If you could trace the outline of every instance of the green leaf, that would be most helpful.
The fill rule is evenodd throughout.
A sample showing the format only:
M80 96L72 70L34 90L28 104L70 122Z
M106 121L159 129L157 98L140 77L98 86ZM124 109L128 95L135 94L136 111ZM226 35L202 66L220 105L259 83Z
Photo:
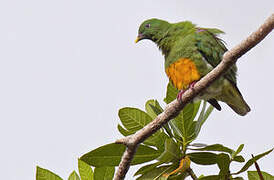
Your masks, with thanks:
M118 114L123 125L127 130L131 132L135 132L141 129L150 122L152 121L152 119L148 114L141 110L136 108L125 107L125 108L120 109Z
M247 161L247 162L242 168L242 169L235 173L232 174L238 174L245 171L255 162L266 155L273 151L273 149L272 149L268 151L258 155L254 157Z
M50 171L46 169L40 168L42 167L37 166L36 171L36 180L62 180L62 178Z
M144 144L157 147L157 149L161 152L165 151L164 150L164 146L166 138L168 138L168 137L164 132L160 131L157 132L153 135L151 136L143 142Z
M201 100L197 101L194 101L194 106L193 117L192 117L194 120L197 114L201 104Z
M80 180L79 176L78 175L74 170L70 175L68 179L69 180Z
M194 104L192 103L188 103L190 104L187 104L177 117L172 121L173 125L174 126L171 126L176 134L177 134L183 138L186 144L195 139L192 138L194 134L195 136L195 127L196 121L195 123L193 118L194 108Z
M183 117L184 121L188 122L192 122L190 121L194 119L195 118L192 118L194 110L194 103L192 102L190 103L189 103L184 107L183 112Z
M145 108L148 115L153 119L155 119L163 110L159 104L157 100L150 99L152 100L148 100L145 105Z
M181 173L177 175L177 174L169 176L168 179L169 180L184 180L188 175L188 173L184 172L185 173Z
M236 157L242 150L244 146L244 144L241 144L233 154L232 152L232 158L233 160L235 156Z
M115 169L114 167L95 167L94 172L94 180L112 180L114 175Z
M159 150L163 150L164 146L165 139L167 136L162 131L158 131L155 133L147 139L144 142L144 144L157 147ZM122 135L126 136L136 133L132 131L129 131L125 129L120 125L118 123L118 130Z
M194 143L189 145L190 146L197 147L198 148L202 148L208 146L207 144L199 143Z
M235 156L233 160L233 161L240 162L244 162L245 160L240 154L239 156Z
M212 112L214 109L215 108L211 105L210 104L206 111L203 118L203 123L207 120L209 116Z
M157 167L157 166L162 164L162 162L157 162L155 163L146 165L140 168L134 175L135 176L146 173L147 172L148 172Z
M167 138L165 142L165 149L163 153L158 157L158 160L161 162L165 162L165 163L174 161L175 160L179 161L180 160L182 155L181 154L179 147L173 140L174 139L168 138Z
M167 104L168 104L174 100L176 99L177 95L179 92L171 83L168 83L167 89L166 96L164 100Z
M251 180L260 180L260 178L257 171L249 171L247 172L248 176L248 179ZM265 172L261 171L261 172L263 176L264 180L274 180L274 176L271 175Z
M197 137L201 129L201 127L204 122L203 119L204 121L204 114L206 110L206 101L203 101L203 104L202 109L197 120L196 126L195 129L195 136Z
M203 102L203 106L197 121L195 129L195 139L199 134L202 126L209 116L213 110L214 108L213 106L209 105L209 106L206 110L206 106L207 102L205 101Z
M208 152L196 152L192 153L186 154L190 157L191 161L197 164L205 165L209 165L216 164L217 162L217 154L212 153Z
M198 179L201 180L220 180L220 179L219 175L211 175L207 176L204 176Z
M174 119L173 119L169 121L169 124L171 128L174 133L175 138L181 140L182 140L183 135L177 126L176 120Z
M122 156L126 148L124 145L120 144L116 144L112 143L113 144L108 144L100 147L87 153L80 158L83 161L88 164L92 166L98 167L107 166L118 166ZM160 154L161 152L157 151L154 149L147 146L141 145L139 145L131 165L139 164L150 161L157 158Z
M188 136L185 140L185 141L187 145L196 139L195 130L195 129L197 122L196 121L192 121L188 128L187 132L188 134Z
M168 135L169 135L170 138L174 137L174 136L171 130L169 123L168 123L164 125L163 126L163 127Z
M119 123L117 127L118 129L118 130L123 136L127 136L135 133L133 131L129 131L125 129L124 129Z
M229 174L230 158L228 154L222 153L221 153L217 155L217 164L220 170L219 176L222 177L228 177L229 175Z
M172 165L165 165L167 166L163 166L155 168L148 172L147 172L141 176L136 179L137 180L166 180L167 178L161 175L168 173L169 173L173 170L176 169L176 166Z
M152 116L154 120L159 114L163 112L163 110L161 106L160 105L157 100L149 100L148 102L147 100L146 106L146 110L149 115L150 113L151 118ZM169 136L172 137L173 137L171 130L168 123L163 126L163 127L166 131ZM154 112L151 112L152 111Z
M194 121L195 118L199 109L201 101L195 101L197 102L192 102L186 105L186 106L175 120L176 123L175 124L181 132L178 134L181 134L181 137L183 137L184 144L186 145L193 141L197 137L196 134L195 134L197 121Z
M195 108L194 107L194 103L192 102L188 104L187 104L185 108L184 108L182 112L183 112L183 119L185 126L186 130L185 128L187 135L186 134L185 139L186 143L188 143L194 140L195 138L195 130L196 122L194 120L195 116L193 116Z
M232 178L232 180L245 180L241 177L234 177L236 178Z
M220 144L212 144L214 145L209 145L205 147L201 148L193 149L191 150L204 151L213 151L226 152L230 154L232 154L234 151L231 149Z
M79 159L78 160L78 166L79 172L81 179L82 180L93 180L93 171L91 167L83 161Z
M121 126L118 126L118 129L122 134L127 135L132 134L146 126L148 123L152 121L152 119L147 113L136 108L134 108L126 107L119 110L119 116L121 121L123 125L126 129L122 129ZM151 146L155 146L159 149L164 143L163 135L159 137L158 137L161 132L156 132L143 143ZM156 141L155 139L156 137Z

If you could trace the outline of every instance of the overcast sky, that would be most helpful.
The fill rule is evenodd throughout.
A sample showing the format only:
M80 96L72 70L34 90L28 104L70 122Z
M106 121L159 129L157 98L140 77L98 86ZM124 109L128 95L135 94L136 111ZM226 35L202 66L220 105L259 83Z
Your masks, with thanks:
M144 109L144 103L152 97L162 102L168 80L164 72L164 59L156 46L151 41L143 41L134 45L138 27L143 20L154 17L160 18L173 22L190 20L202 27L217 27L227 32L222 37L230 48L237 44L255 30L269 16L274 12L274 0L246 1L230 0L225 1L143 0L134 1L124 0L117 1L71 0L10 0L0 2L0 140L1 144L0 153L0 159L1 179L12 180L26 180L35 179L35 165L50 169L66 180L70 172L77 168L77 158L89 151L107 143L111 143L121 136L116 128L119 121L117 113L119 108L129 106ZM241 143L245 143L244 156L249 159L251 153L257 154L265 151L273 147L274 105L273 69L274 65L274 38L272 33L257 46L242 57L239 61L238 86L252 110L247 116L243 117L237 115L224 104L221 112L214 111L206 123L197 142L210 144L217 143L222 143L227 146L236 149ZM261 170L274 174L273 162L274 158L274 152L259 162ZM198 175L217 172L217 167L208 169L194 168ZM126 179L132 179L131 175L136 168L132 168ZM241 167L236 165L234 171Z

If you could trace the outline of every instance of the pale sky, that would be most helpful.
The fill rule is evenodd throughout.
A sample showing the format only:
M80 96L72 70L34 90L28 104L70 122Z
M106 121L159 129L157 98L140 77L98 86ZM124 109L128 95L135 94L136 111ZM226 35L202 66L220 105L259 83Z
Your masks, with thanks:
M246 1L231 0L227 1L145 0L132 1L124 0L117 1L71 0L49 0L45 1L37 0L10 0L0 2L0 123L0 140L1 144L0 155L1 179L12 180L26 180L35 179L35 169L36 165L49 169L66 179L73 170L77 169L77 158L85 153L102 145L113 142L120 136L116 128L119 121L117 113L119 108L129 106L144 109L144 103L149 99L154 98L162 102L168 80L164 72L164 60L158 48L151 41L143 41L134 45L138 27L143 20L154 17L174 22L189 20L202 27L214 27L222 29L227 33L221 37L226 41L228 49L233 47L255 30L274 12L274 0ZM241 144L245 144L243 156L250 159L250 153L257 154L273 148L274 104L273 86L274 48L274 38L272 33L256 47L242 57L238 63L239 72L238 81L239 88L252 110L247 116L243 117L237 115L224 104L221 112L214 111L203 128L197 142L210 144L221 143L235 149ZM273 162L274 158L274 152L258 162L262 170L274 174ZM210 168L193 168L197 175L217 172L217 166ZM131 175L137 169L132 167L126 179L133 179ZM235 171L242 167L235 164Z

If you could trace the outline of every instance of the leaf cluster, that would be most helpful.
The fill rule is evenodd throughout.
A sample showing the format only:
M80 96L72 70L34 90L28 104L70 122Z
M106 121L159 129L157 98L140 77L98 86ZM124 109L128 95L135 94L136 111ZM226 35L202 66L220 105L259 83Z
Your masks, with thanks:
M248 170L251 165L264 156L270 153L273 149L258 155L248 160L238 172L231 172L230 167L233 162L243 163L246 160L239 154L243 149L244 145L242 144L235 150L219 144L208 145L200 143L192 143L198 136L204 124L213 110L213 107L205 102L198 101L187 104L179 115L170 121L162 128L144 141L143 143L139 145L131 165L136 165L151 162L143 166L134 174L137 180L179 180L184 179L190 175L188 171L193 163L206 166L209 165L216 165L219 169L219 173L214 175L200 175L199 180L239 180L244 178L235 176ZM97 180L102 179L109 180L113 178L115 167L119 165L122 156L126 148L124 145L111 143L95 149L83 155L78 162L80 178L75 171L70 175L69 180L85 180ZM144 127L163 112L163 108L157 100L148 100L145 105L145 111L131 107L127 107L120 109L118 114L121 122L118 126L118 130L123 136L127 136L133 134ZM42 180L46 179L55 180L59 180L61 178L47 170L37 167L36 180ZM170 84L168 84L166 96L164 100L167 104L174 100L179 92ZM253 171L248 171L248 176L249 180L259 180L259 176ZM263 172L264 176L270 179L274 177L269 174ZM95 167L93 173L91 166Z
M113 167L105 167L107 166L101 167L95 167L94 170L86 163L83 161L79 159L78 160L78 164L79 176L78 173L75 171L74 171L69 175L68 180L111 180L114 174L115 168ZM62 178L50 171L46 169L40 168L42 167L37 166L36 173L36 180L62 180Z

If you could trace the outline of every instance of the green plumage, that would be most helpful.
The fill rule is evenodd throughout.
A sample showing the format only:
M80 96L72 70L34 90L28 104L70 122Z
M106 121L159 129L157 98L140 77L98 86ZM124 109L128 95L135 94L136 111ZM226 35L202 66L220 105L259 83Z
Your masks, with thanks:
M191 60L195 65L201 77L205 76L209 72L221 62L223 55L227 50L222 40L218 38L219 34L223 33L220 29L200 28L188 21L172 24L162 20L156 19L151 19L142 23L139 30L137 41L144 39L149 39L156 43L162 52L165 58L165 68L167 68L181 58L186 58ZM237 87L236 76L237 70L236 65L233 65L226 73L203 92L200 94L200 98L211 102L215 101L218 105L217 100L225 102L237 113L244 116L250 109L245 101Z

